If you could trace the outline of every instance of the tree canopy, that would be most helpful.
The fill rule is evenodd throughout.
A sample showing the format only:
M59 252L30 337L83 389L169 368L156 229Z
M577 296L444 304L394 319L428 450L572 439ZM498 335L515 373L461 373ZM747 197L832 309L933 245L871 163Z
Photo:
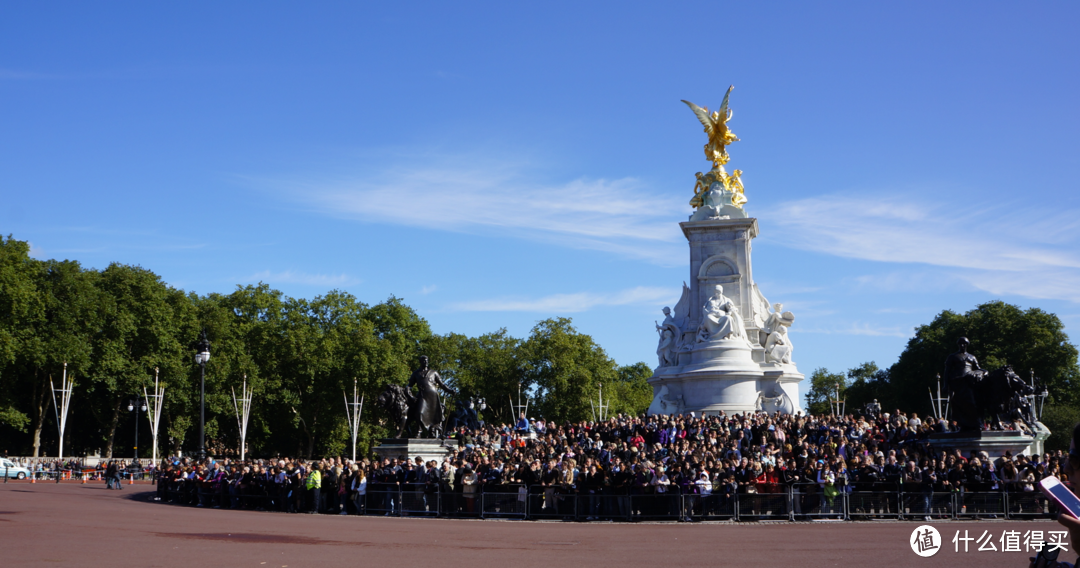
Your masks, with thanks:
M489 408L481 417L492 422L511 422L510 400L520 390L532 400L530 414L556 420L589 419L601 383L610 412L642 413L651 401L650 368L644 363L620 367L588 336L577 331L566 317L540 321L527 338L514 338L503 329L476 337L433 334L427 321L396 296L371 306L343 291L333 290L311 299L291 298L263 283L237 287L233 293L200 295L177 290L143 267L113 264L102 270L84 268L74 261L33 260L26 242L0 237L0 438L7 453L29 455L55 453L57 432L52 404L50 379L57 383L65 370L76 381L65 438L65 454L133 455L135 418L146 421L146 413L128 412L127 407L152 381L156 370L165 389L159 451L192 453L197 447L200 371L192 356L201 330L205 330L213 347L206 367L206 431L208 451L219 456L236 452L240 443L231 392L244 381L255 390L247 441L250 455L322 456L346 453L349 434L342 392L352 393L354 384L366 396L357 449L363 453L387 431L384 419L373 400L388 383L405 384L420 354L428 354L432 365L461 396L487 396ZM149 456L150 428L139 429L140 456Z
M810 411L828 412L829 390L835 382L841 385L841 398L846 400L848 412L854 412L876 398L885 410L900 409L925 415L931 414L931 391L936 395L938 374L943 373L945 359L957 349L957 338L966 337L972 342L969 350L986 370L1009 364L1026 382L1033 371L1038 382L1046 386L1049 395L1042 421L1055 433L1047 447L1060 447L1080 415L1080 398L1076 391L1080 383L1077 348L1070 342L1060 318L1037 308L1024 309L999 301L983 303L962 314L947 310L940 313L929 323L918 327L897 361L885 371L872 362L864 363L842 374L832 373L822 367L811 375L807 401Z
M889 396L891 404L902 408L929 408L928 388L936 388L936 376L942 373L947 356L956 351L958 338L964 336L971 341L970 352L975 355L983 368L992 369L1008 364L1026 381L1031 371L1048 388L1052 402L1071 404L1077 402L1076 388L1080 383L1077 348L1070 343L1060 318L1037 308L1021 309L1017 306L998 301L981 304L962 315L948 310L937 315L931 323L919 326L897 361L888 371Z

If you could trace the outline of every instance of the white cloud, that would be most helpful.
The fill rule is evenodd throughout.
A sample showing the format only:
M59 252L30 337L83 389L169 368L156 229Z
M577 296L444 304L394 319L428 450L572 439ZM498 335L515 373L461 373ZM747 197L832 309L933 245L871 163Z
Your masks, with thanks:
M939 268L860 278L861 283L881 288L909 291L931 288L973 287L994 294L1080 302L1080 255L1076 252L1080 234L1080 210L1047 210L1000 207L975 207L961 203L914 201L897 198L830 195L784 203L766 212L769 222L778 228L769 237L789 247L850 258L882 262L931 265Z
M343 274L337 275L311 274L289 270L281 272L271 272L267 270L250 275L239 280L243 282L266 282L270 284L285 283L329 287L354 285L361 281Z
M672 306L678 298L680 291L674 288L644 287L638 287L608 294L585 292L566 294L556 294L534 299L520 298L500 298L456 303L449 306L450 311L511 311L557 313L573 313L586 311L595 307L627 305L660 305L667 301Z
M429 294L437 290L439 288L435 285L431 285L427 286L421 287L420 294L425 295Z
M360 220L467 233L481 233L547 242L574 248L605 251L668 265L679 265L686 261L685 247L677 222L690 213L687 205L646 189L635 179L580 179L563 183L539 183L524 165L463 157L442 165L391 168L342 180L305 182L279 181L269 182L294 199L323 214Z
M895 326L882 326L865 323L851 323L842 326L827 328L798 328L797 332L813 334L877 336L882 337L900 337L904 338L911 337L913 333L912 329Z
M30 249L28 252L29 256L36 259L42 259L46 258L44 249L40 247L35 245L32 242L28 242Z

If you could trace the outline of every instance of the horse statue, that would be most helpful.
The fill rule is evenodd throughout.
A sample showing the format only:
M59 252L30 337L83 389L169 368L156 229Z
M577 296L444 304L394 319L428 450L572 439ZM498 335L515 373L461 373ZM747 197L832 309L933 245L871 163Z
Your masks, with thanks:
M401 438L403 433L405 433L409 415L411 397L405 387L401 385L391 384L380 394L376 400L376 405L386 411L392 424L397 426L396 438Z
M974 386L975 399L980 419L989 413L991 420L991 429L998 430L1005 429L1004 425L1020 420L1032 427L1033 414L1026 396L1034 393L1034 389L1020 378L1013 370L1011 366L1007 365L985 374Z

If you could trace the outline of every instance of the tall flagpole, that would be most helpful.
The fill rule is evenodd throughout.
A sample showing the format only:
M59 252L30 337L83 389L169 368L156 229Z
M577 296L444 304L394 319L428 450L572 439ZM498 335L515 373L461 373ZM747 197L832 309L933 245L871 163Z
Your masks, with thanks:
M164 387L159 385L159 369L155 367L154 385L153 390L154 394L150 395L144 386L144 398L147 402L149 409L147 416L151 423L151 428L153 440L153 459L152 463L157 464L158 437L160 418L163 400Z
M353 401L350 403L346 393L342 391L345 398L345 404L351 432L352 452L352 461L356 462L356 451L359 423L360 418L362 414L363 397L362 393L357 399L358 391L357 379L354 378L354 394Z
M67 364L65 361L63 371L62 386L59 390L55 387L50 376L50 385L52 389L54 408L56 414L59 431L59 440L58 459L63 460L63 445L66 422L74 381L73 375L69 381L66 371ZM56 392L60 392L60 402L58 405L56 396Z
M234 402L234 409L236 412L240 434L241 448L240 446L241 453L240 460L244 462L246 455L246 434L251 405L252 395L248 390L246 386L246 373L243 377L243 384L241 396L238 400L234 387L232 391Z

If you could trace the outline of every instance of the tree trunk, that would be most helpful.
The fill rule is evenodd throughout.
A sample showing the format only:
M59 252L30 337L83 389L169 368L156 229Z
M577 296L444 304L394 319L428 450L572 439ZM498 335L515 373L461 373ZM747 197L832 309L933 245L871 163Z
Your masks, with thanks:
M118 398L114 406L113 413L108 434L108 440L106 450L106 455L109 460L113 457L113 451L115 434L118 424L119 416L122 400Z
M34 375L35 375L33 396L35 415L35 420L33 436L33 457L39 457L40 453L41 440L41 436L45 414L47 398L48 388L40 378L40 368L35 368Z

